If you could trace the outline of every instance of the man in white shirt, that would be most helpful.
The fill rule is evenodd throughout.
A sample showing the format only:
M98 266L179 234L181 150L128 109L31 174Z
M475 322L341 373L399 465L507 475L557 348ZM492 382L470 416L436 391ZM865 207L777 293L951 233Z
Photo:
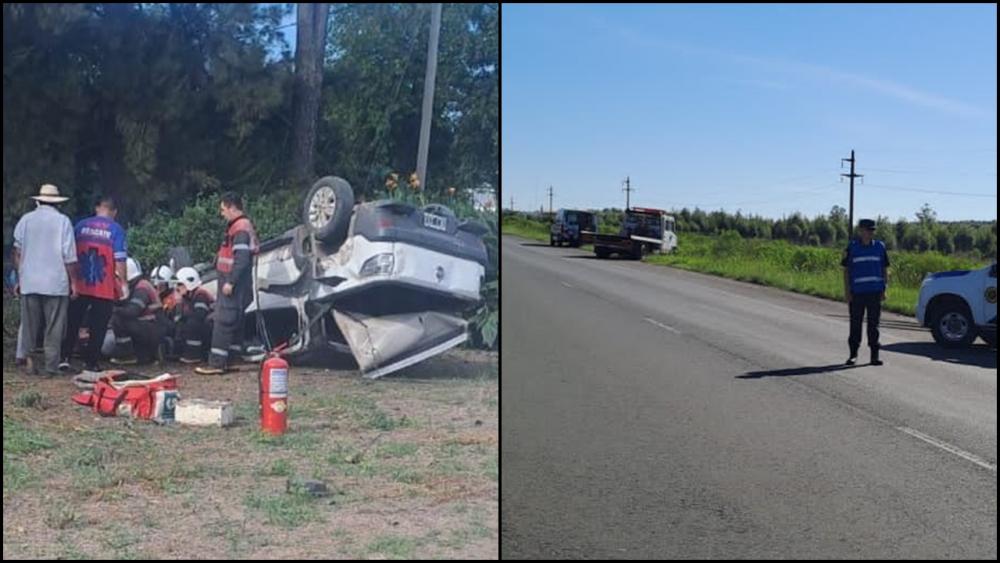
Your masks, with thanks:
M55 207L69 199L60 195L57 186L47 184L42 186L38 195L32 197L37 203L37 208L21 217L14 229L14 263L18 269L19 289L21 296L21 314L23 326L23 337L29 340L24 345L27 350L34 348L34 337L44 330L44 353L45 357L44 374L49 375L58 375L62 340L65 334L69 299L76 296L71 283L73 270L77 261L74 231L70 219Z

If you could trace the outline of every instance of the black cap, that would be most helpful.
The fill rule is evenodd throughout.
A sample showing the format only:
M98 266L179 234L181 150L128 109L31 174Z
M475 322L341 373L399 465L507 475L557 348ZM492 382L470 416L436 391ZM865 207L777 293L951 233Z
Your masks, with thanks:
M868 219L860 219L859 222L859 228L863 229L876 230L876 225L874 220Z

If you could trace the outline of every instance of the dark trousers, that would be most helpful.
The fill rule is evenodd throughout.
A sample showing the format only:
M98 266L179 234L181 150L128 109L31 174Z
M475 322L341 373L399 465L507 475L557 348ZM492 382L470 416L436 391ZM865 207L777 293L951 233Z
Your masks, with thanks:
M159 346L165 335L165 326L157 320L140 320L133 318L115 317L114 324L116 339L116 348L115 355L120 358L129 356L129 347L133 352L140 364L151 363L159 358Z
M112 300L104 299L88 296L79 296L76 300L70 300L67 332L62 344L62 356L65 361L69 361L77 344L79 330L85 319L90 336L83 354L85 365L92 366L99 360L103 343L106 335L114 304Z
M187 359L204 359L212 337L212 323L204 319L200 320L193 315L181 318L177 325L176 342L181 357Z
M881 311L881 293L873 293L854 294L849 304L850 318L850 325L849 346L852 353L856 353L861 343L861 328L863 317L867 311L867 331L868 343L873 352L877 352L879 348L879 332L878 328Z
M242 354L245 310L249 303L249 289L237 286L232 295L226 296L220 292L216 301L215 312L212 334L211 349L209 357L209 365L213 367L227 368L232 357Z

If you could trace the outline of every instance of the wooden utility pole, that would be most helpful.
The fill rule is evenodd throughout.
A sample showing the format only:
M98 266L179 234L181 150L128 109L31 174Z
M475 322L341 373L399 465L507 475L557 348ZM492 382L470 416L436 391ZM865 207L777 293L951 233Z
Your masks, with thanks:
M438 47L441 24L442 3L432 3L431 8L431 17L430 32L424 88L422 113L417 162L417 175L425 190L428 186L427 179L427 168L430 132L433 112L433 104L435 85Z
M850 158L841 158L842 163L841 165L843 168L843 162L850 162L850 173L848 174L841 173L841 177L848 177L850 181L849 219L848 232L848 236L850 239L853 235L854 196L854 179L857 178L863 177L863 175L855 173L855 166L856 162L854 149L853 151L852 149Z
M624 182L626 186L622 189L626 194L626 212L630 207L630 192L635 190L630 187L630 178L627 176Z

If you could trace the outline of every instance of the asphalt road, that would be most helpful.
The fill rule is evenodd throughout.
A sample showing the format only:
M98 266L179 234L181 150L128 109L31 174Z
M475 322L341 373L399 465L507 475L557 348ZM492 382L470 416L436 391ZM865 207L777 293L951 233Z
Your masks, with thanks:
M501 556L505 558L976 558L997 559L997 355L983 344L962 352L942 351L912 318L884 313L882 334L884 367L870 366L864 343L859 367L841 368L847 353L847 305L674 269L618 260L598 260L583 251L554 248L504 235L502 244L501 437Z

